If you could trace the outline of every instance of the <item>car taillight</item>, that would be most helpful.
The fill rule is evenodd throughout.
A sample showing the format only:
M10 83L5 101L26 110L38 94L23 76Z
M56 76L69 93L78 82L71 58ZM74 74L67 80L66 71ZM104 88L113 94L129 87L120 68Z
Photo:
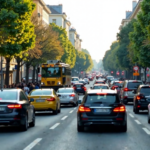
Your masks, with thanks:
M55 98L53 96L52 98L48 98L47 101L55 101Z
M127 88L124 88L125 93L126 92L129 91L133 91Z
M138 96L137 95L136 100L140 100L141 98L142 97Z
M74 85L73 89L75 90L76 88Z
M122 106L114 108L113 112L125 112L126 109L125 106Z
M10 109L22 109L22 105L18 104L14 104L16 105L8 105L6 106Z
M87 107L80 105L78 111L81 112L91 112L91 109Z
M83 90L86 91L86 87L82 87Z
M71 97L75 97L75 94L70 94L72 95L68 95Z

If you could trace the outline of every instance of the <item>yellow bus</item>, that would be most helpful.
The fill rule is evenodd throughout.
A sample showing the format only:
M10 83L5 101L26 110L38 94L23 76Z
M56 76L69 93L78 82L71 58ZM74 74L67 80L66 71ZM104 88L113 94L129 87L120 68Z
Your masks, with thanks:
M54 60L48 60L46 64L42 64L41 69L42 67L41 74L41 88L52 88L56 90L61 87L70 87L71 85L71 70L70 65L60 62L62 61Z

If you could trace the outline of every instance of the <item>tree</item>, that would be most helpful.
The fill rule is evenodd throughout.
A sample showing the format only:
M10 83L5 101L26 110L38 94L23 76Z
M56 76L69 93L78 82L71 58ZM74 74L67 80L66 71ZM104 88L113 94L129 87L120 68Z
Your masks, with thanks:
M6 60L6 74L5 83L8 87L9 83L9 72L10 62L12 58L15 54L19 54L24 51L26 51L31 48L34 47L35 40L34 27L30 20L31 18L32 13L35 7L35 6L31 0L23 0L25 1L19 0L8 0L10 1L1 0L0 11L0 55L4 56Z
M64 53L61 58L62 61L70 65L70 66L72 69L75 65L76 58L76 54L75 49L72 44L69 40L67 36L67 33L65 29L56 25L56 24L53 23L51 24L50 25L54 31L58 33L59 37L59 40L63 49L64 49Z
M148 0L143 0L143 2L141 4L141 10L138 14L137 16L137 20L134 24L134 28L133 32L130 33L130 51L133 51L135 56L137 57L137 61L140 65L146 69L146 67L150 66L150 50L149 43L147 43L150 37L150 23L149 25L150 19L150 14L149 16L150 8L150 1ZM145 72L145 80L146 78L146 70Z
M86 49L82 49L83 52L90 55L89 51Z

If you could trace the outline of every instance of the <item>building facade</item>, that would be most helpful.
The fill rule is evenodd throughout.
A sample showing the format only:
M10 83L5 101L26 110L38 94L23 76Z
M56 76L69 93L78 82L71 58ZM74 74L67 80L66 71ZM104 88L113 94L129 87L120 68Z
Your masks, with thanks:
M63 12L63 5L61 4L57 5L47 5L47 6L51 12L51 13L49 17L49 23L54 23L59 26L66 29L67 35L69 39L69 31L71 24L69 20L67 20L67 16L66 13Z

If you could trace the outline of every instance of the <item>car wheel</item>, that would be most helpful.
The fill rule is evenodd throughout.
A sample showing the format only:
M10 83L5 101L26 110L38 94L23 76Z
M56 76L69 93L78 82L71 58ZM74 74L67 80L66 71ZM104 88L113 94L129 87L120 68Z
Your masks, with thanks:
M61 105L58 111L58 113L61 113Z
M83 132L84 130L84 126L81 126L77 125L77 131L79 132Z
M53 110L53 114L56 115L58 114L58 107L56 107L56 110Z
M137 114L139 113L139 109L135 108L134 109L134 113Z
M120 129L122 132L126 132L127 130L127 123L124 125L120 126Z
M28 127L28 118L26 114L25 118L24 123L25 124L21 125L21 130L23 131L27 131Z
M35 111L33 114L33 118L31 123L29 123L30 128L31 127L34 127L35 125Z
M148 124L150 124L150 116L148 111Z

